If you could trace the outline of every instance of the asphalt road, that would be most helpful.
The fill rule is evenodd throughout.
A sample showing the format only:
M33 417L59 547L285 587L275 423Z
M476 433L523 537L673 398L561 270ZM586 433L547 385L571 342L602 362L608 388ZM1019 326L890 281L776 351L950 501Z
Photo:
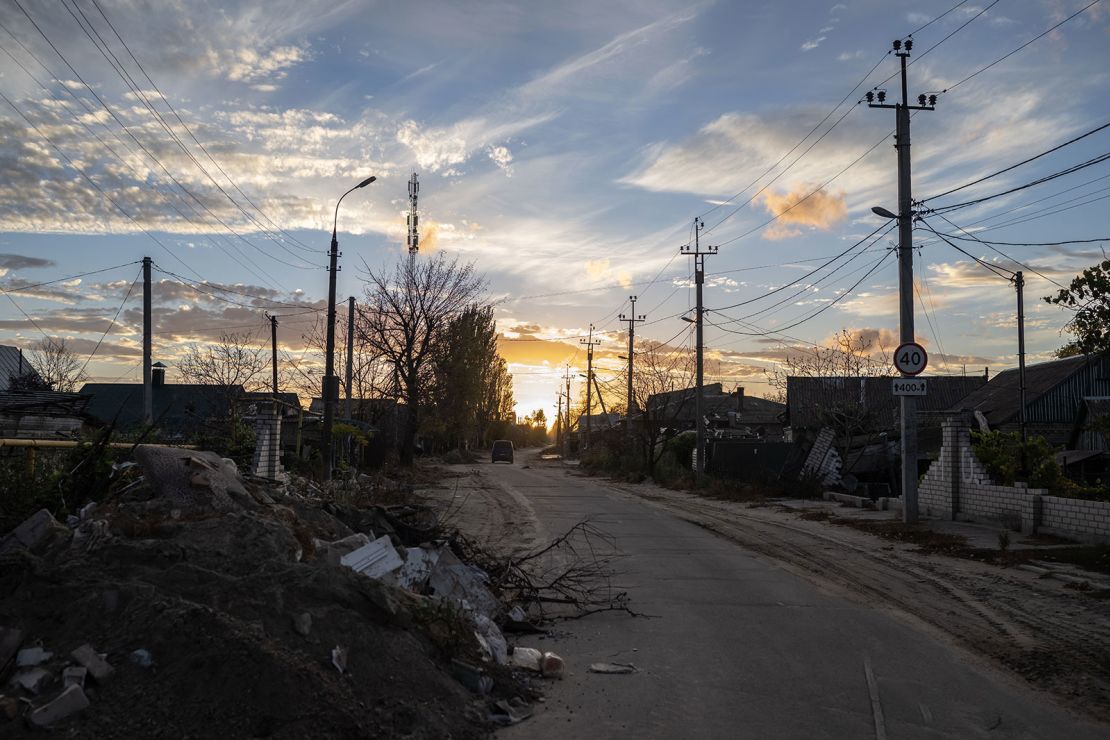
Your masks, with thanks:
M517 465L481 465L484 480L535 512L537 534L559 533L585 518L614 537L625 556L618 563L618 584L630 593L634 609L652 618L605 612L558 625L552 638L522 639L517 643L557 652L568 663L565 680L548 682L547 698L533 718L498 733L509 738L892 738L1106 738L1110 729L1080 719L911 619L828 586L806 580L732 542L629 495L555 466L525 467L526 457L518 455ZM586 671L593 662L634 663L641 671L631 675L602 675Z

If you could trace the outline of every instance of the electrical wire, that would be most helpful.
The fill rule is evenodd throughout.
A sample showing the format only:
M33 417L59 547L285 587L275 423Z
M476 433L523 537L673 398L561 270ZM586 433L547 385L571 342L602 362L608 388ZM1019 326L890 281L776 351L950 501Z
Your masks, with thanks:
M139 270L127 291L108 326L97 341L93 349L85 361L77 375L79 377L83 375L86 368L101 346L103 341L114 326L119 316L131 295L136 284L142 276L142 269Z
M17 292L29 290L71 280L111 271L140 263L140 259L128 263L77 274L33 284L25 285L8 286L9 289Z
M1018 260L1003 252L989 242L979 239L952 222L941 214L936 214L943 220L953 227L970 236L1004 258L1022 267L1026 270L1063 289L1066 287L1062 284L1038 271L1034 268Z

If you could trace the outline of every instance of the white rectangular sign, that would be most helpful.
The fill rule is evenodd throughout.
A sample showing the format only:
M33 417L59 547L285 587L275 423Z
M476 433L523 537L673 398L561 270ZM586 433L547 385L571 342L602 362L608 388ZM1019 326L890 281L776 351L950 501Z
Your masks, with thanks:
M893 378L893 395L898 396L923 396L927 395L927 388L926 379L920 378Z

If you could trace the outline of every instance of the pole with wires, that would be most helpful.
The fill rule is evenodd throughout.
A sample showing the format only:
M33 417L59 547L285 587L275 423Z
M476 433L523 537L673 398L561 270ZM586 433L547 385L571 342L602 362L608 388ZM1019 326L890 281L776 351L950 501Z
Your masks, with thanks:
M619 315L619 320L628 323L629 327L628 336L628 353L627 357L628 365L626 412L626 433L630 439L632 435L631 417L635 408L635 403L633 391L634 351L635 324L646 320L646 316L635 314L635 307L638 297L634 295L629 297L631 306L630 313L627 317L623 313Z
M152 296L151 273L152 259L145 256L142 261L143 283L143 415L143 424L148 427L153 423L152 361Z
M600 344L600 340L593 340L592 336L594 328L593 324L589 325L589 334L587 339L579 339L580 343L587 347L586 401L585 420L585 426L583 439L580 450L584 451L588 449L590 442L592 405L591 384L593 378L592 363L594 347Z
M705 311L703 306L704 256L717 254L718 246L707 246L704 251L700 246L700 233L704 225L700 218L695 218L694 229L694 245L683 245L680 250L681 254L693 255L694 259L696 294L696 313L694 321L696 328L696 368L695 411L696 446L693 464L696 482L701 483L705 469L705 441L706 433L704 420L703 357L703 319Z
M896 142L898 170L899 284L899 321L900 343L904 345L915 341L913 306L913 273L912 232L915 215L912 208L910 141L910 110L935 110L936 96L918 95L918 106L909 105L907 85L907 60L912 49L913 39L907 39L904 44L900 39L893 42L893 49L900 62L901 100L893 105L885 104L886 92L881 90L877 92L878 103L873 102L877 95L870 91L865 95L870 108L893 108L896 113ZM916 396L900 395L903 519L907 523L914 523L918 520L917 473L917 443Z

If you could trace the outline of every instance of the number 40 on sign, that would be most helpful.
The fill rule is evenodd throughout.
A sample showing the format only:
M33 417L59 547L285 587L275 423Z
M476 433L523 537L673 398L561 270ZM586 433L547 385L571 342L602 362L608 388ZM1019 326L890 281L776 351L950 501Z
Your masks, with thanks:
M894 358L894 364L897 370L905 375L912 376L918 375L926 369L928 357L925 348L914 342L901 344L897 349Z

